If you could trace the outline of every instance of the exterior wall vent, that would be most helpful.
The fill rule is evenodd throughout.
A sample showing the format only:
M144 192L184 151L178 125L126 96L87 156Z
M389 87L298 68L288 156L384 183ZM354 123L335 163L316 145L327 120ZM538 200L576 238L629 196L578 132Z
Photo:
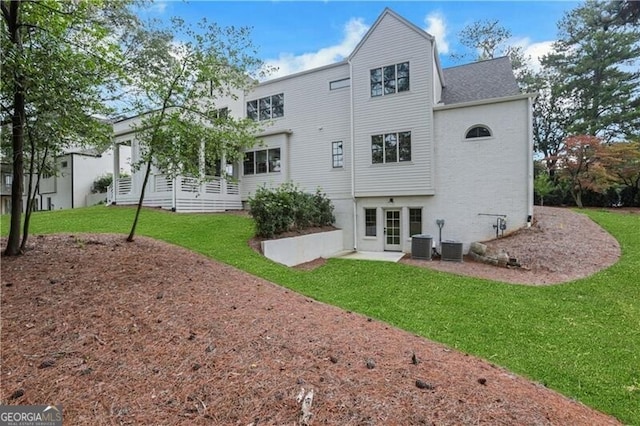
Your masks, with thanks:
M443 241L441 244L441 260L446 261L450 261L463 262L463 246L462 242L452 241Z

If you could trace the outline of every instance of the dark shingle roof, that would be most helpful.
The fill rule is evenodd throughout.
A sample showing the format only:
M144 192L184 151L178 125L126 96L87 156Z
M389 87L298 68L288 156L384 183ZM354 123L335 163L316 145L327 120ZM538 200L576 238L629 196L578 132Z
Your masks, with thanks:
M521 94L512 69L510 60L507 56L494 59L481 61L465 65L442 69L445 85L442 92L442 101L446 105L516 95Z

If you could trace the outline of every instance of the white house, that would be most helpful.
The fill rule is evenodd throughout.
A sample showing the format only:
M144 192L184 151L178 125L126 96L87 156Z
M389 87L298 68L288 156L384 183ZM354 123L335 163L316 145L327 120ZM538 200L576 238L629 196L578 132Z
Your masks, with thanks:
M236 100L218 98L217 107L228 108L231 115L263 121L268 125L260 137L263 143L246 154L243 164L233 164L231 172L238 181L228 182L219 177L200 186L183 177L171 182L155 171L145 204L182 211L218 211L240 209L260 184L276 186L289 180L310 192L319 187L331 198L335 207L336 225L344 230L344 248L371 251L411 251L411 235L428 233L434 237L462 242L466 251L470 243L496 237L496 225L505 224L507 232L526 226L533 218L533 176L531 106L533 95L520 93L508 58L501 58L445 69L441 67L434 37L386 8L349 57L338 63L264 82ZM109 199L119 204L136 203L143 174L135 172L132 179L119 179ZM136 118L115 123L115 144L131 144L133 160L138 150L131 128Z
M101 201L106 201L106 194L91 194L93 182L98 178L113 173L113 151L109 149L101 153L93 149L70 148L62 155L58 156L54 159L56 174L46 174L41 175L39 191L36 197L36 210L53 210L82 207L93 205ZM118 173L130 173L128 154L127 158L123 158L118 168ZM27 188L27 182L25 178L25 192Z

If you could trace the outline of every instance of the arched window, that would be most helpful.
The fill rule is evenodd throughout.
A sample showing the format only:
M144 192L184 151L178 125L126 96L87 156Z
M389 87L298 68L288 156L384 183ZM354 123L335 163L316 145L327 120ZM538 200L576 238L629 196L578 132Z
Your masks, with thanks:
M491 132L488 127L487 127L483 125L475 125L468 130L466 134L466 139L479 138L486 137L490 137L492 136Z

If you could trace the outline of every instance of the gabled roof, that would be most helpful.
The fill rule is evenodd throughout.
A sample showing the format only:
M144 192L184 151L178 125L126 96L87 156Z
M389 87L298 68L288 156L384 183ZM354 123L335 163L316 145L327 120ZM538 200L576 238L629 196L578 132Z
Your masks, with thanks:
M521 94L513 72L510 60L507 56L443 69L445 85L442 92L442 102L446 105L512 96Z
M434 41L436 39L434 37L406 19L399 15L389 8L387 6L383 11L379 17L369 29L365 35L362 39L356 46L352 52L348 57L348 60L351 60L357 53L383 19L388 15L392 16L423 37L430 41Z

